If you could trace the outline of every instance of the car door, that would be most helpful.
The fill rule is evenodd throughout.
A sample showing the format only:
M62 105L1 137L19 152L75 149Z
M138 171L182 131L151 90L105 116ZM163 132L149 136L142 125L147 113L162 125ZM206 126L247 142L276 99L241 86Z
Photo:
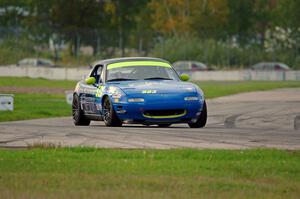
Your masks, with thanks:
M96 65L92 71L89 77L94 77L96 80L95 84L86 84L85 82L83 93L81 97L81 101L83 102L83 106L82 106L85 113L86 114L95 114L99 113L99 109L101 108L97 107L97 102L96 104L97 96L96 97L98 91L99 93L99 88L102 84L102 78L103 66L101 65Z
M93 103L94 111L93 113L97 115L98 116L102 114L102 97L104 93L105 85L105 71L104 66L100 66L102 67L98 69L98 72L96 80L97 84L96 87L96 91L94 99L92 103Z

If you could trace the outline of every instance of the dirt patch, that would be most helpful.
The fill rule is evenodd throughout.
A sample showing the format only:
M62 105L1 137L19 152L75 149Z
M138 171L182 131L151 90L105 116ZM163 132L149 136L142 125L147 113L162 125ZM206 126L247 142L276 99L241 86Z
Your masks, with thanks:
M7 86L3 86L5 87L0 87L0 93L39 93L56 94L65 94L66 89L60 88L56 88L38 87L21 87Z

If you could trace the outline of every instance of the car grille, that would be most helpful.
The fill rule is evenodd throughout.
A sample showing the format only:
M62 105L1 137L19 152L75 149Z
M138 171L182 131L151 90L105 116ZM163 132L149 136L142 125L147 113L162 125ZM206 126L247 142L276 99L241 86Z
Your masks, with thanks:
M146 117L155 118L157 117L158 118L169 118L180 117L186 114L186 110L184 109L170 109L166 110L148 110L144 111L144 114L142 114Z

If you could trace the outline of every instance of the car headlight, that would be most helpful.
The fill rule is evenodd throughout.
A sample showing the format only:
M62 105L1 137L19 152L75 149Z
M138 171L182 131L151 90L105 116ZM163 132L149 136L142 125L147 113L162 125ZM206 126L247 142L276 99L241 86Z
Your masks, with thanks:
M128 102L144 102L144 99L142 98L130 98L129 97Z
M126 102L127 101L126 98L126 94L119 88L114 86L110 86L108 90L108 92L110 95L113 101L113 102L118 103Z
M199 97L184 97L184 100L187 101L194 101L199 100Z
M202 96L204 96L204 94L202 90L202 88L201 90L198 86L196 89L199 95L200 94Z
M196 88L198 95L199 100L203 100L205 98L204 93L201 88L200 89L197 85Z
M117 99L118 99L122 98L122 94L120 93L116 93L112 95L112 98Z
M114 98L119 98L123 96L121 95L124 95L123 91L119 88L118 87L110 86L108 90L108 91L112 96Z

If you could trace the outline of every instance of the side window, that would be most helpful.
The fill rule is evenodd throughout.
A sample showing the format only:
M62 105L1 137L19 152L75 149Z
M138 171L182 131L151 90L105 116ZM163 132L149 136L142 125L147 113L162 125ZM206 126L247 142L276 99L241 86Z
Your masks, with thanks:
M31 66L37 66L38 65L37 60L33 60L35 59L32 60L29 62Z
M102 78L103 70L103 66L99 66L98 70L97 71L97 79L96 77L97 83L102 83Z
M21 65L26 65L27 61L25 60L21 60L21 62L20 60L18 64Z
M195 63L191 63L191 70L194 71L200 70L199 66Z
M47 65L41 60L37 60L37 65Z
M102 65L98 65L96 66L95 66L93 71L91 75L91 77L95 77L96 79L96 83L98 84L102 82L102 77L101 79L103 72L103 67Z
M177 70L182 70L180 71L184 70L188 70L189 66L189 63L181 62L177 65Z
M274 68L276 70L280 70L282 68L278 65L275 65Z

